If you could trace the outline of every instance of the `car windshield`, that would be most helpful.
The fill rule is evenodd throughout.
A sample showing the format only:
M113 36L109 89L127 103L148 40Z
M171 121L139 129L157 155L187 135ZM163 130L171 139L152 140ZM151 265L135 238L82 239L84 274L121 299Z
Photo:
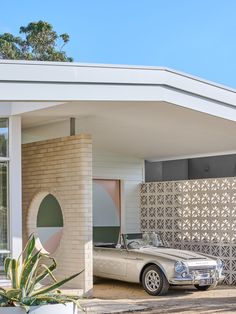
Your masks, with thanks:
M161 239L160 235L154 232L150 233L146 233L132 234L127 234L123 235L124 240L126 243L127 248L132 249L138 249L144 247L162 247L166 246L162 239Z

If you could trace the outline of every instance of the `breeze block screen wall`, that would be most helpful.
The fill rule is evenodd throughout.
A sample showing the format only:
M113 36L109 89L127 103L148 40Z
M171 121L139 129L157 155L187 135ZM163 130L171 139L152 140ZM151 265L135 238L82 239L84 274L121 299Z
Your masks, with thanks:
M25 144L22 149L23 155L23 225L24 241L26 241L28 235L33 232L37 232L37 221L39 209L42 202L48 195L53 196L59 204L62 212L63 220L62 234L59 245L56 250L52 254L56 259L58 263L58 278L63 278L80 271L84 270L83 274L76 278L68 284L70 288L81 288L86 295L91 294L92 284L92 141L90 135L79 135ZM48 211L44 212L49 216L53 206L48 206ZM56 222L58 217L54 217ZM49 219L46 216L45 221Z
M140 185L141 225L141 231L158 231L163 237L172 247L206 253L222 258L224 262L224 274L226 275L225 284L236 284L236 178L221 178L219 179L210 179L196 180L176 181L145 183Z

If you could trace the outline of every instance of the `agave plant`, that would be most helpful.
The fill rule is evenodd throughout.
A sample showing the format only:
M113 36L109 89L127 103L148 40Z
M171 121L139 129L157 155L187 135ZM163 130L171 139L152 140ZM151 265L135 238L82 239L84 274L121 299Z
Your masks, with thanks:
M49 256L49 254L42 247L38 250L37 245L38 241L33 234L31 235L23 251L17 260L9 257L5 259L4 266L5 275L11 280L11 288L6 290L0 287L0 307L20 306L24 308L28 314L31 306L36 306L40 305L73 302L79 306L78 297L64 295L57 289L64 284L78 276L81 272L75 274L58 282L53 273L57 266L55 259ZM53 282L47 286L43 286L40 282L49 276Z

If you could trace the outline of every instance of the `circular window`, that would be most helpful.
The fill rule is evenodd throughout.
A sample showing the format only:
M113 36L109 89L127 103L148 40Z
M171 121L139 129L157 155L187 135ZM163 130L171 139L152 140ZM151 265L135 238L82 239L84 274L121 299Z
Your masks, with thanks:
M55 197L51 194L48 194L42 201L39 207L37 218L37 232L40 240L43 246L49 253L53 253L59 245L62 236L63 222L63 217L61 208L59 203Z

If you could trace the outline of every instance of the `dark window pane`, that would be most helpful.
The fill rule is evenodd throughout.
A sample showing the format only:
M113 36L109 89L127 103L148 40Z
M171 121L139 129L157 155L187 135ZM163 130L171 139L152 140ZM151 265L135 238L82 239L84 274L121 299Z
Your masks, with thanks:
M2 118L0 118L0 157L7 157L8 155L8 119Z
M6 257L10 257L10 253L0 253L0 280L3 279L5 279L4 266L4 261Z

